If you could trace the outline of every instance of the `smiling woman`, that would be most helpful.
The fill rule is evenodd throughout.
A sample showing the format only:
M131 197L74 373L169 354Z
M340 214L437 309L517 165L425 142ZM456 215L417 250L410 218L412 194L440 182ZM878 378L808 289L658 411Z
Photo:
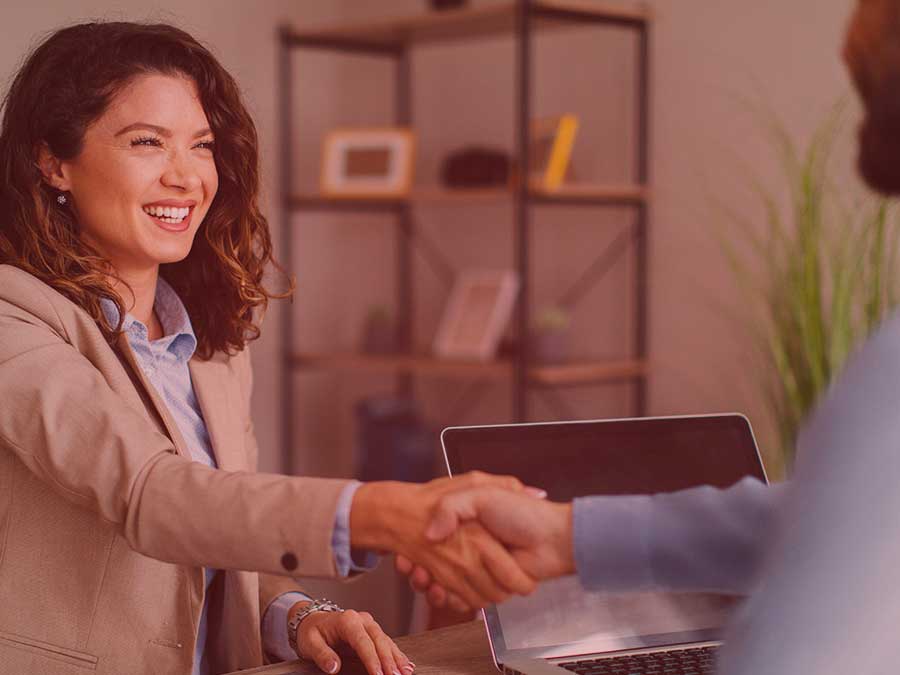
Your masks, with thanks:
M184 291L182 265L191 253L196 233L208 212L218 190L218 177L213 150L212 134L193 80L185 76L157 74L135 76L114 98L105 112L86 129L79 154L70 159L59 159L45 143L39 150L39 163L46 180L56 190L73 195L70 208L76 214L80 229L80 240L97 251L117 271L113 286L117 292L154 286L159 265L173 265L167 276L175 289ZM148 326L152 338L162 337L161 328L152 311L153 295L137 292L131 314ZM153 119L155 123L130 121L136 119Z
M258 666L265 660L307 657L332 674L341 668L337 646L349 643L371 675L409 675L414 667L370 616L311 599L287 576L344 576L371 568L375 549L402 552L471 604L482 605L534 587L509 553L477 524L451 542L425 544L425 518L440 496L469 483L492 482L519 490L518 482L476 476L420 486L255 474L257 447L249 412L252 376L247 344L258 335L261 316L273 294L262 284L265 267L274 263L267 221L257 206L259 184L257 134L233 81L206 48L178 28L159 24L87 23L54 32L29 56L4 99L0 146L0 612L0 675L70 675L88 668L100 675L175 673L211 674Z
M2 213L12 214L0 238L1 250L11 249L20 266L87 310L111 341L118 327L109 325L99 303L103 297L117 303L120 317L126 316L120 298L141 297L138 286L148 286L147 272L160 264L162 277L175 289L191 317L201 357L220 350L235 351L259 331L254 309L264 310L271 293L262 286L263 269L273 261L267 224L258 207L258 147L255 127L242 103L236 83L207 50L186 33L169 26L95 22L62 29L38 47L16 77L6 97L3 134L0 138L0 162L11 189L0 193ZM191 209L182 228L151 215L147 209L155 206ZM134 316L154 322L147 301L134 307ZM37 146L43 181L36 180L34 154ZM61 209L57 198L61 192L68 198ZM204 234L193 242L202 221Z

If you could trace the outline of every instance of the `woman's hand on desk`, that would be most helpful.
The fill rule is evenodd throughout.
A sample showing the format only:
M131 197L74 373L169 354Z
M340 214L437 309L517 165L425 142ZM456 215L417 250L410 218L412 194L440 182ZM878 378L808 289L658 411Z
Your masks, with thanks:
M341 667L341 659L335 649L345 644L353 650L370 675L410 675L415 668L408 658L384 632L369 613L350 610L340 612L315 612L302 619L297 630L297 645L300 656L315 663L324 673L337 673ZM308 603L302 602L292 608L289 618Z
M457 477L439 479L423 485L391 482L377 482L364 485L355 493L350 516L351 543L354 547L396 552L427 570L432 578L470 607L481 607L507 599L512 594L529 595L536 586L535 580L525 572L503 545L479 523L473 520L464 523L439 541L429 540L424 533L439 503L449 495L478 488L489 488L507 492L521 493L527 490L514 478L474 472Z

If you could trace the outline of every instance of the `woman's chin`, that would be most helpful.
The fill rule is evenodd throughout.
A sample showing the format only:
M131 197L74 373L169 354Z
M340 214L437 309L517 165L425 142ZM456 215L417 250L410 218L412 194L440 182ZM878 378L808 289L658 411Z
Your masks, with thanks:
M179 262L183 260L190 254L191 246L180 246L178 247L166 247L153 252L152 257L156 263L160 265L165 264L170 264Z

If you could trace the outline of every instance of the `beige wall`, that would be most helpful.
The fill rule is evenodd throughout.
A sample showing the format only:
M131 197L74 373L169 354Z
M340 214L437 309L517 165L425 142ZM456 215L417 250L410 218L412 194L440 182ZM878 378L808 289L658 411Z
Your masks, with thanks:
M740 298L714 240L708 193L720 194L738 210L758 216L758 208L735 167L742 160L761 176L777 181L775 164L740 98L758 96L783 117L797 138L805 140L833 102L849 88L837 51L851 0L669 0L656 0L652 45L652 201L650 239L650 348L654 369L650 381L651 414L746 410L769 440L754 387L748 339L722 308L741 312ZM45 30L90 17L172 20L209 43L243 87L262 140L265 203L278 241L275 27L283 20L310 24L340 18L369 18L422 10L424 0L313 2L309 0L158 2L149 14L144 3L54 0L0 8L0 78L6 81L29 46ZM390 222L382 217L315 216L295 220L298 348L354 347L366 307L393 299ZM512 49L510 41L493 39L421 49L414 57L415 116L423 147L417 165L421 179L434 180L442 154L463 143L478 141L512 147ZM579 31L568 36L540 38L536 108L539 115L574 110L583 118L574 165L585 178L615 178L627 175L632 107L626 89L634 62L628 43L613 35L598 41L593 33ZM296 55L296 135L291 144L299 167L297 187L314 185L321 132L332 125L388 123L391 101L383 97L391 71L359 59ZM351 404L361 396L390 389L390 378L353 375L297 375L299 433L295 443L299 469L308 474L349 475L353 465ZM548 302L622 225L628 212L539 211L535 225L538 302ZM418 223L461 265L511 266L511 210L503 204L473 208L446 207L417 212ZM619 354L628 344L628 265L626 260L586 300L575 319L579 354ZM279 314L276 307L254 352L257 382L254 409L264 469L277 469L279 442ZM600 388L565 395L579 417L626 414L622 390ZM391 625L396 608L387 596L389 573L337 592L340 599L376 609ZM420 343L427 346L441 309L445 292L419 260ZM463 422L489 421L509 416L507 390L497 385ZM425 405L435 419L463 391L458 382L423 385ZM537 401L536 416L549 416L551 411Z

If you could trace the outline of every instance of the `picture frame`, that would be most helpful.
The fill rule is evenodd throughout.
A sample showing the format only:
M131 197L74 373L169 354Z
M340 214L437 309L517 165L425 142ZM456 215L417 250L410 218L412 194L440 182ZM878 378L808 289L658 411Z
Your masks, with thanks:
M558 189L564 182L571 169L571 155L579 125L579 119L573 114L564 114L559 116L540 118L532 120L530 131L530 152L529 183L532 188L550 191Z
M502 335L508 324L518 295L519 279L513 270L469 270L461 273L456 280L442 317L433 347L434 354L441 358L487 361L495 357Z
M320 191L323 196L334 198L394 198L408 196L413 181L415 136L411 129L400 127L378 128L346 128L331 130L324 138L320 174Z

